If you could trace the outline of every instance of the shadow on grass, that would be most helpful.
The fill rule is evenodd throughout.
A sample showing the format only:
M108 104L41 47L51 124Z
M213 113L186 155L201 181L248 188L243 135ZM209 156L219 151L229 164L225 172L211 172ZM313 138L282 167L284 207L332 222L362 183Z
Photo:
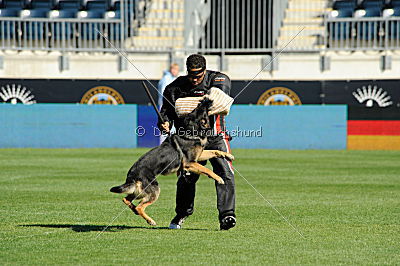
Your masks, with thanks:
M34 227L57 228L71 228L73 231L78 232L86 232L97 231L102 232L100 231L109 232L118 232L123 230L136 229L162 230L171 230L167 227L161 227L131 226L119 225L115 226L97 225L93 225L71 224L27 224L25 225L20 225L18 226L25 227ZM208 229L197 229L186 228L180 230L198 230L203 231Z

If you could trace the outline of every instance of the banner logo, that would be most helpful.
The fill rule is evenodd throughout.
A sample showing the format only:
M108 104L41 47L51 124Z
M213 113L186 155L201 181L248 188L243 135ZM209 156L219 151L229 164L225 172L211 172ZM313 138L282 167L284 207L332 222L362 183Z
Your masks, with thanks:
M0 97L4 102L14 104L21 103L29 105L32 104L36 103L36 100L34 100L34 95L31 94L31 91L21 85L17 85L13 84L11 86L7 84L7 85L1 87L0 90Z
M257 103L259 105L300 105L302 104L300 99L296 93L289 89L284 87L274 87L264 92L258 100Z
M391 98L386 91L385 91L381 88L377 89L379 87L375 86L368 85L368 89L365 85L361 89L359 88L351 94L353 94L353 95L359 103L363 104L367 107L372 107L377 105L380 107L386 107L391 105L394 103L391 101L389 101Z
M85 93L80 102L82 104L107 104L114 105L123 104L125 103L123 98L115 89L105 86L99 86L91 89Z

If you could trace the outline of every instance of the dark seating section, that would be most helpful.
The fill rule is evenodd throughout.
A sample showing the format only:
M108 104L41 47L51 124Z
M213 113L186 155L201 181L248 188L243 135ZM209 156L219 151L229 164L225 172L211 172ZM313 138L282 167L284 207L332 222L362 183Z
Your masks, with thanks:
M62 1L58 1L52 11L50 11L49 16L51 18L76 18L77 14L80 9L80 5L79 1L73 0L60 0Z
M365 0L357 11L360 15L359 17L369 18L370 17L381 17L382 11L384 4L383 0ZM377 39L377 35L380 27L380 23L376 21L369 21L367 22L358 23L357 26L356 31L359 37L359 39L364 40L371 41Z
M396 16L400 17L400 0L392 0L387 6L384 10L383 12L383 16L387 17L391 17Z
M333 10L331 13L331 17L340 18L349 18L353 17L353 14L356 7L356 2L357 1L354 0L350 1L335 1L333 4ZM335 23L330 23L328 26L328 30L331 34L331 38L334 40L343 40L349 38L351 33L351 23L349 22L333 22Z
M334 17L343 18L352 17L355 9L356 7L356 1L352 0L351 1L347 0L348 1L335 1L333 4L333 9L334 11L332 12Z
M105 18L108 11L114 11L115 14L119 16L120 10L120 0L0 0L0 17L46 17L55 18L55 17L62 18L78 18L81 11L85 11L82 18ZM31 12L21 12L24 10L28 10ZM50 12L52 11L59 11L57 12Z
M399 34L397 25L398 21L387 21L386 23L378 21L371 21L363 20L363 18L372 18L393 17L400 16L400 0L365 0L361 1L357 0L335 0L332 5L332 10L329 17L334 18L354 18L354 20L335 22L328 23L328 27L329 37L333 40L339 41L343 40L347 40L355 37L359 40L370 41L376 41L382 36L382 32L386 32L390 38L398 38Z
M109 10L114 12L113 18L118 19L122 18L121 17L120 11L121 3L119 0L111 0L110 3ZM108 17L106 14L106 18L109 18L111 17Z
M18 17L21 10L22 10L23 6L23 2L20 0L2 0L0 6L0 17Z
M343 18L354 17L381 17L386 9L394 9L396 12L400 6L400 0L365 0L361 1L357 0L337 0L333 2L332 7L333 11L331 13L331 17ZM397 14L394 16L398 16Z
M24 2L24 9L20 11L20 17L25 19L34 18L46 18L51 6L49 1L45 0L37 0L33 2ZM24 22L20 23L18 31L22 36L23 39L28 40L36 40L43 39L44 31L44 22L30 21L32 22Z
M106 12L108 7L105 1L97 0L88 0L84 2L83 1L82 9L83 10L79 13L83 15L78 15L78 17L83 18L94 18L92 19L100 18L104 18Z
M0 17L18 17L23 7L23 2L19 0L10 1L2 0L0 2ZM16 22L14 21L0 21L0 38L3 39L13 39L16 35Z
M400 38L400 22L398 21L389 21L387 27L387 32L392 40L394 40L397 42ZM400 0L392 0L390 4L384 13L387 17L400 17Z
M385 3L381 0L376 0L374 1L364 1L362 7L363 11L364 9L365 11L364 17L380 17L384 4Z
M66 40L78 37L87 40L96 40L101 37L96 30L104 31L109 38L115 40L120 38L120 23L106 23L113 19L121 19L120 4L120 0L0 0L0 17L5 18L9 17L14 18L21 18L21 21L9 20L4 20L0 21L0 39L12 39L19 35L21 40L38 40L49 35L54 40ZM95 22L81 21L91 19L104 20L104 22ZM63 22L59 19L76 19L76 21ZM43 18L43 21L37 21L29 20L32 18ZM46 23L47 18L54 23Z
M47 18L48 12L50 11L51 7L50 1L46 0L34 0L36 1L25 2L24 7L24 8L20 13L20 17L25 18Z
M79 11L81 7L80 2L75 0L62 0L55 3L53 10L49 11L48 17L54 19L71 19L76 18ZM50 23L50 29L52 38L56 41L63 40L67 40L73 38L74 29L74 25L70 23Z
M337 0L333 1L332 8L331 17L343 18L352 17L379 17L384 16L384 11L387 9L392 9L396 12L391 16L399 16L398 11L400 7L400 0L361 0L363 1L357 0Z

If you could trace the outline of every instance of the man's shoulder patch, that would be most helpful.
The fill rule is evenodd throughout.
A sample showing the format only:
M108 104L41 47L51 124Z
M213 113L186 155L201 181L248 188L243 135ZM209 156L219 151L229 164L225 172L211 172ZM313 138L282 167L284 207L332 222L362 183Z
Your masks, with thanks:
M214 78L214 81L220 82L221 81L225 81L226 78L224 77L226 76L218 75Z

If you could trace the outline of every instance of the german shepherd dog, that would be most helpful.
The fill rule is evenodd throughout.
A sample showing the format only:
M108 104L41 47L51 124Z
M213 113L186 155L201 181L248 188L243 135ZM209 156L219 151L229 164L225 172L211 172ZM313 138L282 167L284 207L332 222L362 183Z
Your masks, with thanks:
M128 172L126 180L124 184L111 188L110 191L116 193L124 193L129 194L122 200L135 214L142 217L151 225L156 225L155 221L145 213L145 208L154 203L159 198L160 190L156 177L159 175L168 175L175 172L184 170L198 174L202 174L214 179L220 184L224 184L222 178L204 166L198 163L198 161L204 161L216 157L222 157L232 161L235 158L232 154L217 150L204 150L207 140L207 134L211 129L208 114L208 110L212 103L210 99L204 99L199 104L192 112L184 116L184 134L172 134L159 146L154 148L146 153L135 162ZM132 202L134 199L141 200L137 207Z

